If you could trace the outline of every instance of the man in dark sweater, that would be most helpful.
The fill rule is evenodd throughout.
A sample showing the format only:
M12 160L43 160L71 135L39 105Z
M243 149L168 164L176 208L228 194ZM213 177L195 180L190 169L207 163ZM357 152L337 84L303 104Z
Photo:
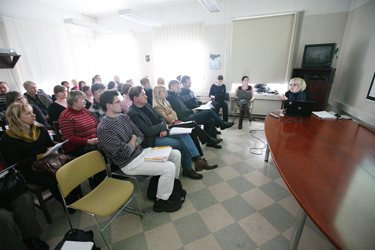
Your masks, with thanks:
M170 212L174 212L181 208L181 201L168 201L173 189L174 183L174 179L179 177L180 164L181 160L181 153L177 150L172 150L168 160L164 162L148 162L144 160L144 155L150 148L143 150L140 145L143 140L143 134L127 115L122 114L121 102L118 96L118 92L107 90L100 97L100 103L105 114L97 128L98 138L102 148L108 157L112 159L115 164L119 166L124 173L130 175L149 175L160 176L156 197L157 197L153 207L154 211L159 212L163 211Z
M180 89L178 81L173 80L169 82L169 89L168 94L166 98L175 112L177 113L178 118L184 121L189 121L194 120L197 124L204 125L204 129L211 137L216 138L216 127L220 127L223 130L232 126L233 126L233 122L224 122L212 109L204 110L199 111L195 109L189 109L180 98L177 94Z
M133 103L127 113L135 124L136 124L145 136L145 140L141 143L143 147L165 146L169 146L180 151L182 156L182 160L181 164L183 169L183 175L193 179L200 179L204 177L200 174L196 173L192 168L192 160L195 160L195 169L205 169L207 170L217 168L217 165L210 166L205 160L200 157L200 155L189 134L175 135L170 135L169 133L168 126L163 116L154 110L147 102L147 97L141 86L135 86L130 89L129 96Z
M152 89L150 84L150 80L146 77L145 77L140 80L140 82L141 84L144 89L145 93L147 97L147 101L152 107L153 103L153 96Z
M7 107L6 104L6 94L8 93L9 89L8 84L5 82L0 82L0 112L6 113L5 112Z
M43 93L38 93L38 89L36 83L35 83L31 81L25 81L23 85L26 91L24 95L30 105L32 105L36 106L40 109L47 120L49 119L48 110L49 105L53 102Z

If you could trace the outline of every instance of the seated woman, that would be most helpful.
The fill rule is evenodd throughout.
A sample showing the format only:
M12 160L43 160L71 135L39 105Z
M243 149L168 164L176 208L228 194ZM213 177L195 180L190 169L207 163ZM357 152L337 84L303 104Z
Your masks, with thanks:
M90 86L85 85L85 86L82 87L82 91L86 96L86 103L85 108L88 109L89 109L91 105L92 105L94 101Z
M15 91L9 91L6 96L6 104L8 108L12 103L28 104L27 99L25 99L23 95L19 92ZM47 130L52 130L52 127L47 121L41 110L36 106L32 105L32 109L35 116L35 120L40 124L44 126Z
M211 89L210 87L209 97L211 98L212 104L215 108L215 111L218 115L221 107L222 108L223 116L223 120L228 123L228 107L227 103L225 99L226 93L226 87L224 83L223 85L223 76L219 75L215 84L212 84Z
M76 157L78 157L88 152L96 149L98 144L96 129L98 124L96 120L92 115L90 111L85 108L86 100L85 101L86 95L82 92L77 90L69 92L67 99L67 104L68 108L62 112L58 120L63 138L65 140L70 140L64 144L66 152Z
M56 99L53 103L52 102L48 108L49 119L50 123L57 121L60 115L67 107L66 96L67 98L67 92L66 87L65 87L61 85L56 85L54 88L54 92Z
M22 194L4 204L0 205L0 227L2 231L0 235L0 249L15 250L48 250L49 246L44 241L40 240L38 236L43 232L36 218L35 206L32 196L26 192ZM18 239L18 230L21 234L22 238L22 242Z
M52 141L45 127L36 122L35 121L35 115L32 111L32 107L27 104L14 103L7 108L6 115L9 125L9 129L5 131L1 139L0 144L1 152L7 165L10 166L17 163L16 167L22 174L25 178L26 182L47 187L51 192L55 199L62 202L62 199L57 186L57 179L51 175L44 175L33 171L31 167L34 161L41 159L47 152L49 147L53 147L55 145Z
M83 89L84 86L88 86L87 85L85 81L79 81L79 85L78 83L79 87L79 90L83 92L84 92Z
M121 86L121 90L124 96L123 100L121 102L122 110L124 114L126 114L129 108L132 104L132 102L129 97L129 90L133 85L130 83L126 83Z
M174 126L192 128L194 128L190 135L199 152L202 157L203 153L201 149L200 144L197 138L198 136L203 145L204 144L207 143L207 147L222 148L218 144L223 140L210 137L198 124L194 122L186 124L179 125L174 123L179 122L176 112L172 108L170 104L166 99L167 91L165 87L160 85L153 88L153 97L154 99L153 104L153 108L164 117L169 127Z
M306 88L307 86L305 81L301 78L294 78L290 80L289 89L289 91L288 91L280 97L279 98L284 101L284 109L286 109L288 105L288 101L313 101L312 94Z
M252 118L249 110L250 104L254 99L254 90L252 86L248 85L249 79L247 76L243 76L242 79L242 86L239 86L235 91L234 98L237 99L237 94L238 90L242 90L251 92L251 96L250 100L242 99L238 99L236 103L237 106L240 107L240 113L238 129L242 129L242 125L244 117L245 112L247 116L249 121L251 121Z

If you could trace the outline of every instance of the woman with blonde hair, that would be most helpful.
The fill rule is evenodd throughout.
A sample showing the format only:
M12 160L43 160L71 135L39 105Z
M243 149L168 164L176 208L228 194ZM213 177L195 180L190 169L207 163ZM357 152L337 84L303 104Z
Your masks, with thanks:
M27 100L20 92L16 91L9 91L6 95L6 104L8 108L12 103L28 104ZM35 118L37 122L41 124L49 130L53 130L51 126L47 121L41 110L36 106L35 105L31 105L33 112L36 116Z
M313 101L312 94L306 88L307 86L305 81L301 78L294 78L290 80L289 87L289 91L288 91L280 97L279 98L284 101L284 108L285 110L288 106L288 101Z
M61 196L58 190L56 178L51 175L44 175L33 171L31 167L34 161L41 159L48 152L48 148L54 146L46 128L35 121L35 115L30 105L22 103L13 103L7 108L6 115L9 124L9 128L3 135L0 142L0 149L6 163L9 166L16 164L16 168L20 171L25 178L26 182L47 187L58 201L62 202Z
M166 100L167 92L166 88L162 85L154 86L153 93L153 108L164 117L169 127L179 127L194 128L190 135L201 157L203 154L198 138L201 140L202 144L212 145L216 145L221 148L221 146L216 144L221 143L222 139L211 138L206 132L201 129L199 125L194 122L189 123L185 124L179 124L178 118L176 112L172 108L168 101ZM217 167L217 165L209 166L206 160L204 159L196 159L195 170L199 171L203 169L212 169Z

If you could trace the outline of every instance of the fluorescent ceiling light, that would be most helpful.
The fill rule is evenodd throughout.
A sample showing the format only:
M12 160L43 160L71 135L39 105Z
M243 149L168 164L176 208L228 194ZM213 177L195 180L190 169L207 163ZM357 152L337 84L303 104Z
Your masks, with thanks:
M220 12L219 6L217 4L215 0L198 0L209 13L215 13Z
M132 21L134 21L150 27L160 27L161 25L161 24L146 17L141 14L134 11L130 9L125 9L123 10L119 10L118 13L120 16L128 19Z
M76 19L72 18L67 18L69 19L64 19L64 23L73 27L78 27L82 28L87 29L98 32L107 33L113 32L105 27L94 23L89 22Z

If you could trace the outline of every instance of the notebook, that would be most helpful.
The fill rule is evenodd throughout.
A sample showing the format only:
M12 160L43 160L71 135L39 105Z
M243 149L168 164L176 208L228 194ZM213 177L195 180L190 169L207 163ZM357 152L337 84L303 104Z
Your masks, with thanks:
M314 101L288 101L288 106L286 110L286 115L295 116L306 117L310 117L312 113L313 108L315 103Z
M250 101L251 97L251 93L250 91L238 90L237 93L237 98L240 99L245 99L249 101Z

